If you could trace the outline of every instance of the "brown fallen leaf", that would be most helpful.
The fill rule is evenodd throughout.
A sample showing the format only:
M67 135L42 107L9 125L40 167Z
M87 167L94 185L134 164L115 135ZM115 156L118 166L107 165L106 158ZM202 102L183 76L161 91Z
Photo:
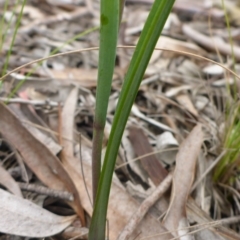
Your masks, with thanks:
M0 103L0 111L1 115L0 122L0 131L7 140L20 152L23 157L23 159L28 166L44 184L51 188L58 190L66 190L71 193L73 193L74 199L74 208L81 220L83 225L85 224L84 215L82 207L81 207L79 195L74 184L68 174L63 167L61 163L57 157L53 155L51 151L44 145L40 142L27 130L10 110L2 103Z
M72 223L77 216L72 216L64 217L56 215L46 210L27 200L17 196L11 194L4 190L0 189L0 210L1 214L0 223L0 232L4 233L17 235L21 236L38 238L42 238L54 235L62 231Z
M167 175L168 174L166 169L164 168L156 157L155 155L151 155L140 159L141 163L141 164L148 174L150 179L151 179L156 186L160 184ZM129 138L134 149L134 151L136 155L136 157L139 157L151 152L153 152L153 150L149 142L142 129L134 127L130 127L129 130Z
M17 196L22 197L23 197L22 194L21 190L19 186L7 170L5 170L0 164L0 184L7 188L8 190Z
M186 214L186 205L189 194L190 193L194 177L196 163L197 157L200 151L203 140L202 126L199 123L191 132L185 140L181 143L176 159L176 167L173 176L173 185L170 205L165 218L164 223L165 227L172 232L175 237L179 237L182 235L187 233L186 227L188 227L188 224ZM190 234L189 237L190 240Z

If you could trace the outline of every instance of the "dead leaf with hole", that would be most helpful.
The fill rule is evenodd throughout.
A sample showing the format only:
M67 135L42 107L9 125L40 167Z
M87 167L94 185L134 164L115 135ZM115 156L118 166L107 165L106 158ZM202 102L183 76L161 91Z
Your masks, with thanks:
M189 232L186 228L188 227L188 222L186 214L186 205L187 201L193 182L196 163L197 158L200 151L203 140L202 126L199 123L191 132L185 140L181 143L176 159L176 166L173 177L173 185L170 205L165 218L164 223L165 227L172 232L175 237L179 237L181 239L191 239L191 235L185 235ZM181 238L183 234L185 238Z
M1 214L0 223L0 232L4 233L17 235L21 236L38 238L42 238L54 235L62 231L70 225L74 220L77 217L75 216L64 217L53 214L29 201L17 196L11 194L4 190L0 189L0 210Z
M5 105L1 103L0 106L1 117L0 120L0 131L3 135L20 153L23 157L23 159L28 166L44 184L51 188L58 190L66 190L74 194L74 208L77 213L81 219L83 226L84 224L84 217L83 210L81 206L79 196L75 186L68 174L65 170L57 157L53 155L49 149L35 138L21 123L16 117Z

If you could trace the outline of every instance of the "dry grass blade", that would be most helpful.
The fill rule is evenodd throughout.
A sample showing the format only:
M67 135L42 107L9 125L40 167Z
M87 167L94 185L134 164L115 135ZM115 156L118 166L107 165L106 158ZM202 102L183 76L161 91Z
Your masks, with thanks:
M18 71L35 63L37 63L50 59L61 56L63 56L76 53L91 51L95 50L99 50L99 47L90 47L92 48L87 48L70 51L62 53L55 54L47 57L41 58L38 59L22 65L22 66L16 68L4 75L5 76L0 77L0 81L4 81L5 78L13 73ZM206 57L188 52L175 50L163 48L155 48L155 50L162 51L171 52L186 56L192 57L194 58L203 60L217 65L221 67L229 73L230 73L239 80L240 80L240 76L230 69L222 64L212 60ZM135 46L117 46L117 48L131 49L135 49L137 47Z
M203 140L202 125L198 124L183 142L180 147L178 153L176 157L176 166L173 177L173 187L172 192L171 201L165 220L165 227L171 231L175 237L181 236L187 232L179 230L182 228L188 226L186 215L186 205L187 201L192 185L194 177L196 163L197 157L200 151Z
M0 224L0 232L5 233L17 235L21 236L41 238L54 235L62 231L72 223L76 216L72 216L66 217L58 216L45 210L29 201L13 195L1 189L0 190L0 209L1 213Z
M83 224L84 224L84 216L83 211L81 207L78 193L74 184L69 176L56 156L54 156L48 148L40 142L26 129L9 109L5 105L1 103L0 106L1 117L0 120L0 131L7 140L20 152L23 157L23 159L28 166L37 176L44 184L51 188L58 190L66 190L74 194L74 207L76 211L80 217Z

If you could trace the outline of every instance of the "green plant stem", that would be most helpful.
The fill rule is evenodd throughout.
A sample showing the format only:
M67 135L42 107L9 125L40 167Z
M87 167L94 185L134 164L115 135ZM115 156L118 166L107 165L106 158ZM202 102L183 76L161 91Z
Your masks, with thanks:
M23 0L23 2L21 6L21 9L19 15L17 19L16 26L15 26L13 35L12 40L11 42L9 52L8 50L6 61L4 63L3 71L3 75L5 74L8 66L10 55L11 57L12 50L16 37L18 29L20 25L23 13L23 10L26 3L26 0ZM17 6L20 1L18 0L17 4Z
M226 9L224 0L221 0L223 11L224 9L224 14L227 27L228 33L229 42L231 47L231 56L233 63L233 69L236 73L236 60L234 52L233 40L231 30L228 14ZM236 101L238 97L237 94L237 84L235 76L234 78L234 88L235 86L234 93L234 100Z
M166 20L170 12L174 2L174 0L155 0L141 35L132 59L124 82L115 114L111 131L106 152L101 175L92 219L90 227L90 240L96 239L100 240L104 240L105 236L106 219L108 202L112 178L116 159L123 132L134 101L143 76L153 51L157 41L164 26ZM92 236L94 232L98 232L94 239Z
M96 196L98 185L101 169L101 154L103 137L103 133L105 125L109 97L110 95L112 79L115 65L116 52L117 40L119 24L119 0L101 0L101 9L100 18L101 22L100 31L100 45L99 56L98 77L98 81L96 93L96 105L94 122L93 129L93 139L92 162L92 185L93 203L95 203Z
M0 22L0 53L2 50L2 48L5 38L6 35L8 30L8 26L5 30L4 27L4 20L5 22L4 16L7 10L9 1L7 0L6 0L4 4L3 15ZM11 22L12 16L11 18L8 25L9 26ZM13 14L12 15L13 17Z
M125 4L125 0L119 0L119 25L120 27L122 17Z

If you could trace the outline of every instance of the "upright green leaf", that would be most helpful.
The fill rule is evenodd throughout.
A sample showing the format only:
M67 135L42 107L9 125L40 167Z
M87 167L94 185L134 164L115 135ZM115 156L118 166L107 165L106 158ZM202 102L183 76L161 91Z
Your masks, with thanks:
M123 85L113 122L112 128L109 139L105 157L96 198L94 211L90 228L90 235L91 237L94 231L98 231L95 239L104 240L105 234L105 226L108 202L113 172L118 151L124 129L139 87L143 76L153 51L157 41L164 26L166 20L170 12L174 2L174 0L155 0L141 35L132 59ZM97 229L93 227L97 225ZM92 240L95 238L89 238Z
M105 125L107 110L108 102L111 89L112 78L115 64L116 52L117 41L119 22L119 0L101 0L101 5L100 20L101 24L100 29L100 42L99 59L98 76L98 80L96 96L96 103L95 116L93 130L93 142L92 165L93 189L93 197L94 203L97 190L98 184L101 168L101 152L102 148L103 132Z

